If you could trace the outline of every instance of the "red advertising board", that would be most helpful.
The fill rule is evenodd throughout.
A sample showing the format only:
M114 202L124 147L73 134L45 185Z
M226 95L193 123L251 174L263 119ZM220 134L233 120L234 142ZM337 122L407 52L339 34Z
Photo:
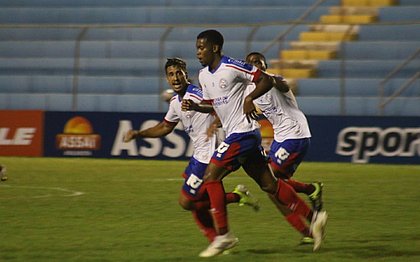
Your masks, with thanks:
M43 156L43 140L44 132L43 128L44 124L44 111L20 111L7 110L5 111L0 111L0 156Z

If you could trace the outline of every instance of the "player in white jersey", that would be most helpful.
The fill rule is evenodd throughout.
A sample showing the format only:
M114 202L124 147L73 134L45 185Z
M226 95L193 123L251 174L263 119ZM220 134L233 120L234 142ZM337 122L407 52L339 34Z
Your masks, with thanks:
M254 102L273 126L274 134L274 140L270 148L271 166L276 177L284 179L294 188L296 192L308 194L314 209L318 211L322 209L322 190L323 184L319 182L309 184L305 184L292 179L291 178L306 154L310 144L311 133L308 122L305 115L299 108L295 96L284 78L283 83L279 88L274 88L254 101ZM252 52L246 56L246 62L254 65L263 71L267 70L267 63L263 54L256 52Z
M178 122L181 122L184 127L185 132L189 135L194 147L193 155L188 165L183 174L185 180L179 198L179 203L185 210L191 210L197 224L205 236L206 236L211 243L217 235L213 225L213 220L209 211L210 206L207 195L202 191L202 187L204 172L215 149L217 137L213 136L209 138L207 134L207 128L213 123L215 116L192 111L186 112L181 110L181 103L182 99L190 99L198 103L202 101L202 93L200 88L189 83L186 68L186 63L182 60L178 58L171 58L166 62L165 67L167 81L176 94L169 101L169 108L162 122L153 127L142 130L131 130L126 133L124 137L124 142L130 142L132 139L145 137L152 138L162 137L167 135L173 131ZM246 204L258 209L258 202L250 194L246 187L242 185L238 185L232 193L225 194L228 203L238 203L242 205Z
M269 154L271 167L276 177L284 180L290 185L299 193L304 193L309 196L314 210L319 211L322 209L322 191L323 183L317 182L308 184L297 181L291 178L306 154L310 144L311 132L305 115L299 108L295 96L285 80L280 76L278 76L281 84L253 101L272 125L274 133L274 140L271 144ZM246 62L254 65L264 72L267 68L267 63L264 55L257 52L251 52L246 57ZM310 243L314 241L310 238L304 237L301 243ZM249 92L254 88L251 84ZM293 225L293 221L289 221Z
M260 132L254 119L258 118L257 112L253 100L264 94L277 84L277 79L253 66L226 56L222 55L223 37L217 30L207 30L198 34L196 42L197 58L204 67L199 74L200 85L203 89L203 101L200 105L190 100L183 100L183 110L194 110L202 112L210 112L214 110L219 117L227 137L224 141L216 150L205 172L205 188L208 193L214 220L218 235L208 248L201 253L201 257L210 257L220 254L234 243L236 238L229 230L223 184L222 179L230 173L242 167L248 175L254 179L264 191L272 195L273 199L279 202L288 208L290 213L294 212L304 217L312 216L312 212L306 204L287 183L280 179L276 179L273 175L262 152ZM246 88L253 81L257 87L248 95ZM323 227L320 220L314 220L318 225L315 230L321 233ZM308 229L307 236L311 235Z

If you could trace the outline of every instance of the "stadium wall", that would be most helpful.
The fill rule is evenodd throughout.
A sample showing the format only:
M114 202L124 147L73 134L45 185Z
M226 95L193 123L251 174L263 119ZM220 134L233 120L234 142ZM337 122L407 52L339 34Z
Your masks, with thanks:
M193 147L179 124L173 133L164 138L158 139L145 139L128 143L122 143L123 134L130 129L136 129L149 127L161 121L164 115L160 113L128 113L94 112L13 111L9 110L0 111L0 156L71 157L116 158L137 159L186 160L191 156ZM313 137L311 147L305 161L369 163L381 163L420 164L420 117L380 117L332 116L308 116ZM265 119L260 120L264 144L268 146L274 136L269 124Z

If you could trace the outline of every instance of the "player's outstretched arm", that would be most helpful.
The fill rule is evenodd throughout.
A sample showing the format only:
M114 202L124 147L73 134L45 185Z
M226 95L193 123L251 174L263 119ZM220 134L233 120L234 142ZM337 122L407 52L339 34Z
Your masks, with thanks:
M199 104L189 99L184 99L182 102L182 110L185 111L195 111L203 113L210 113L214 112L213 106L210 104L203 101L200 103Z
M124 142L128 142L132 140L140 137L155 138L162 137L167 135L172 132L175 127L177 123L171 123L164 121L161 122L155 126L142 130L129 130L124 136L123 140Z

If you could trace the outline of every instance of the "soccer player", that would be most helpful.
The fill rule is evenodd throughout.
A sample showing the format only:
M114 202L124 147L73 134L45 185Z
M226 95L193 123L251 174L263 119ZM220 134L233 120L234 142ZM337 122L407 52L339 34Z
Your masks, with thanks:
M271 195L273 200L277 201L288 209L289 214L296 214L295 219L302 227L302 233L307 236L313 236L318 249L322 239L326 218L322 216L315 216L303 200L299 198L293 188L282 180L274 177L262 152L261 137L256 120L258 116L253 100L264 94L277 84L276 78L260 70L256 67L223 55L222 51L224 40L222 34L215 30L205 30L198 35L196 41L196 55L199 61L204 67L199 73L199 81L203 91L203 100L200 105L190 100L184 100L182 106L183 110L192 110L209 113L214 110L219 117L226 135L226 139L215 151L205 172L204 181L204 186L209 196L211 209L218 234L208 248L200 253L200 257L213 257L236 244L236 237L229 231L225 197L222 179L229 174L242 166L246 173L257 182L261 189ZM310 218L314 217L311 233L300 217ZM255 89L248 94L247 87L251 82L255 82Z
M308 184L291 179L297 168L305 156L309 146L311 135L308 123L304 114L299 108L295 97L287 83L281 76L278 76L278 85L273 88L265 94L254 100L254 102L273 126L274 134L274 140L271 144L269 154L271 167L275 176L285 181L294 188L296 192L308 195L314 210L319 211L322 209L322 190L323 184L319 182ZM267 68L266 58L263 54L256 52L251 52L246 57L246 62L255 66L265 72ZM309 243L313 241L311 238L304 237L301 243ZM250 86L252 91L253 85Z
M151 138L163 137L172 132L179 121L183 124L185 130L193 143L194 149L193 155L183 174L185 180L179 198L179 204L186 210L192 211L193 216L200 229L211 243L217 235L213 224L213 220L209 211L210 205L205 193L201 193L204 172L215 149L216 143L216 137L214 136L209 138L206 133L207 129L214 121L214 116L197 112L185 112L181 111L181 103L182 99L190 99L199 103L202 99L202 93L200 88L189 83L185 61L178 58L172 58L167 60L165 67L166 77L167 81L176 94L169 101L169 108L162 122L153 127L142 130L130 130L124 136L124 142L128 142L133 139L146 137ZM239 205L249 205L258 210L258 201L252 197L247 188L243 185L238 185L232 193L226 193L224 196L228 203L239 203Z

